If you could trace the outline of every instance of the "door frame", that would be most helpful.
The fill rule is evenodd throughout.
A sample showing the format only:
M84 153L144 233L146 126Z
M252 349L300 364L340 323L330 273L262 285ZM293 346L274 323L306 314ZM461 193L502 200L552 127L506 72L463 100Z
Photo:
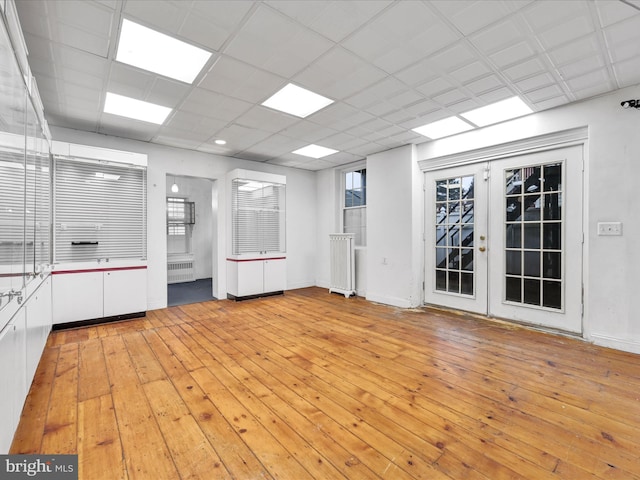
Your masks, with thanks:
M511 157L559 149L574 146L582 146L582 199L582 250L580 260L581 265L582 301L580 332L566 332L580 335L584 334L585 305L587 304L588 289L585 280L587 276L585 260L588 254L588 237L585 233L585 229L588 224L588 194L587 190L588 180L588 127L584 126L537 136L524 138L500 144L483 147L471 150L448 154L418 161L418 165L423 174L452 167L468 165L479 163L486 163ZM429 234L427 228L431 221L427 216L426 207L424 211L423 249L426 253L426 239ZM425 255L423 267L423 304L426 300L426 278L431 272L427 271L427 259ZM428 194L425 184L423 191L423 206L427 206Z

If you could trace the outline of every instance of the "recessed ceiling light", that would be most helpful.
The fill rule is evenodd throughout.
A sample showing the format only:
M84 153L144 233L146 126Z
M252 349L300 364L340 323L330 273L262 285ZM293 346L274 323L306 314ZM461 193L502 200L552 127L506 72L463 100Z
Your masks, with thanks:
M532 111L518 96L504 100L460 114L461 116L479 126L484 126L493 124L532 113Z
M414 131L422 135L432 139L436 139L459 133L473 129L473 126L462 120L457 117L453 116L412 129Z
M337 150L332 149L320 146L313 144L307 146L294 151L292 153L309 157L318 159L338 152Z
M217 145L225 145L227 142L225 140L221 139L216 139L215 142Z
M117 51L116 60L142 69L188 83L192 83L212 55L210 52L171 37L128 20L123 20Z
M333 100L292 84L287 85L261 104L264 106L293 115L304 118L334 102Z
M107 91L104 108L104 112L156 124L162 124L173 109L166 107L108 92Z

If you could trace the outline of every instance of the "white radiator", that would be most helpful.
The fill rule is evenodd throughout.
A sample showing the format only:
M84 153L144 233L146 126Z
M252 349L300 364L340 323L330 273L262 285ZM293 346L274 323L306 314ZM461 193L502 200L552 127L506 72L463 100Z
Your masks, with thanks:
M185 254L181 255L169 255L167 266L168 278L168 284L195 281L194 260L192 254Z
M330 250L331 272L331 285L329 291L344 294L347 298L351 295L355 295L355 263L354 234L330 234Z

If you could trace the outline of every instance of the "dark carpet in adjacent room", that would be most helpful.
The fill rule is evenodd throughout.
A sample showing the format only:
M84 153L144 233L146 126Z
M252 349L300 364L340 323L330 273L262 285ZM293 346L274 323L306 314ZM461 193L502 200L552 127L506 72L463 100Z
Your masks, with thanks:
M216 299L212 296L212 279L210 278L189 282L170 284L168 286L168 306L174 306L202 302Z

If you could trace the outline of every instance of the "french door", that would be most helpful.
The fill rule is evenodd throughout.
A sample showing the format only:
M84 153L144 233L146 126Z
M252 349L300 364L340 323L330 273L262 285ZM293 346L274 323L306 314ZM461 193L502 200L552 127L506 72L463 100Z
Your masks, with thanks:
M502 318L573 332L582 331L582 146L575 146L434 171L425 173L426 189L426 242L425 302Z

